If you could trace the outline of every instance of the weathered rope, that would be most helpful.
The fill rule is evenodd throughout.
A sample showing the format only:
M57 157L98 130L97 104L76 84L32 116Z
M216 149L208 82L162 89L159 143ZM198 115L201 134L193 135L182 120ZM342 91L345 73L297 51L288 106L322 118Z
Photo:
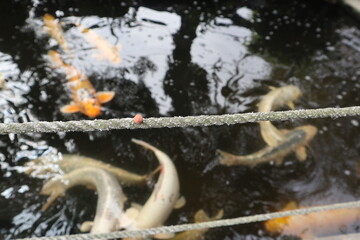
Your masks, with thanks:
M101 120L90 120L70 121L64 122L60 121L48 122L43 121L37 122L15 123L0 123L0 134L36 132L44 132L48 133L53 132L92 131L102 131L116 129L139 129L154 128L191 127L217 125L229 125L241 123L263 121L280 121L300 119L319 118L331 117L334 118L349 116L356 116L360 115L360 106L353 107L312 109L270 112L250 113L215 115L208 115L181 117L144 118L143 124L135 124L132 118Z
M303 215L315 212L325 211L330 210L344 208L353 208L360 207L360 201L355 201L353 202L341 203L323 206L304 208L294 210L277 212L273 213L253 215L253 216L240 217L231 219L227 219L205 222L201 223L185 224L146 229L145 230L129 231L124 231L108 233L96 234L79 234L62 236L48 237L31 238L17 239L15 240L77 240L110 239L122 238L131 237L137 237L151 235L161 233L172 233L190 230L208 228L222 227L255 222L263 221L275 218L297 215Z

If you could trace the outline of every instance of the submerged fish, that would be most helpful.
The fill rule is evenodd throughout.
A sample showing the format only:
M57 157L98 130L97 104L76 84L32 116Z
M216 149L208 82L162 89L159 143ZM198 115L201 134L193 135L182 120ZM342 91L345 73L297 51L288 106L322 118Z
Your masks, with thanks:
M283 87L277 88L271 88L272 90L262 98L258 105L259 112L269 112L277 109L285 105L289 106L290 109L296 109L293 102L300 97L302 93L299 88L293 85L288 85ZM273 147L277 145L285 139L285 134L287 130L279 130L269 121L259 121L261 135L264 140L266 144ZM300 161L306 160L307 156L305 145L295 150L296 156Z
M115 46L111 45L108 41L90 29L86 28L79 24L75 24L85 36L86 40L88 41L98 49L99 53L97 56L100 59L105 59L111 62L116 64L120 64L121 62L121 58L119 52L121 48L120 46Z
M296 149L305 145L314 137L317 132L317 128L311 125L304 125L296 128L290 131L285 135L285 139L276 146L268 146L259 151L249 155L242 156L238 156L219 150L218 149L219 157L219 162L224 165L243 165L254 166L261 163L267 162L271 160L275 160L276 164L281 164L285 156Z
M91 167L84 167L72 171L62 176L62 177L53 179L44 184L40 194L45 195L50 195L42 210L47 210L50 205L59 197L65 195L65 191L77 185L81 185L90 186L97 191L98 197L95 217L93 222L85 222L81 228L84 231L91 229L91 233L104 233L117 230L122 222L126 220L123 209L126 198L116 178L111 174L103 169Z
M63 62L59 54L55 51L49 51L48 55L52 60L55 66L63 68L65 70L68 81L68 85L71 92L71 97L73 101L69 104L61 108L61 112L66 113L71 113L80 112L86 115L91 118L95 118L101 114L101 104L109 101L113 99L115 92L111 91L96 92L95 88L93 86L86 76L81 71L70 65Z
M306 215L297 215L273 219L269 220L265 222L265 227L268 232L283 235L294 235L299 237L303 240L310 240L322 236L347 233L346 228L352 225L354 228L348 230L353 232L359 226L360 214L360 208L348 208L346 209L337 209L320 212L310 213ZM282 210L290 210L299 208L296 203L291 202Z
M125 170L105 163L99 160L92 158L78 155L68 154L63 154L61 158L54 161L49 160L45 157L36 159L25 164L27 168L26 174L29 174L37 168L37 167L42 166L56 165L65 173L69 173L77 169L88 167L92 167L105 170L110 173L114 175L122 185L145 185L147 178L153 174L147 175L139 175ZM46 171L54 171L54 170L47 168Z
M205 234L209 229L207 228L202 228L204 229L191 230L183 232L178 234L173 238L170 239L172 240L198 240L203 239L203 238ZM215 216L210 218L204 211L204 210L200 209L202 210L197 211L194 217L194 222L197 223L205 222L209 221L218 220L222 218L223 216L223 210L220 210Z
M179 181L176 169L172 161L168 155L151 145L141 140L132 139L133 142L142 146L154 152L160 164L160 175L151 195L144 205L143 207L132 207L127 210L127 215L135 220L134 222L128 226L122 226L129 230L136 230L162 226L174 208L178 208L185 204L185 198L180 197L179 188ZM174 234L158 234L154 237L165 237L169 238Z
M45 26L45 30L49 33L50 36L55 39L58 43L66 52L71 53L70 48L69 48L67 43L65 40L61 25L58 20L54 18L55 17L51 15L46 13L43 17L43 21Z
M291 109L295 109L293 102L300 97L302 93L299 88L293 85L288 85L283 87L277 88L271 88L272 90L262 98L258 105L258 112L269 112L277 109L287 104ZM279 130L269 121L260 121L259 124L262 137L266 143L270 146L276 146L285 139L285 134L286 130ZM303 146L295 150L297 158L301 161L306 160L307 156L305 147Z

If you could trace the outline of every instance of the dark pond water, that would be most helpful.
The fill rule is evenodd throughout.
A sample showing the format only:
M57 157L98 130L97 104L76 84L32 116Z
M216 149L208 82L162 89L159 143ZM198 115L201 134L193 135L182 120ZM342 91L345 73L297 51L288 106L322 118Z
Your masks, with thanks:
M1 0L0 5L0 71L6 79L7 90L0 90L0 119L4 122L19 122L88 119L84 114L63 115L59 108L71 101L64 88L65 78L61 72L51 67L46 53L50 50L59 50L59 46L43 29L42 17L46 12L58 17L63 24L66 40L77 55L74 64L86 74L97 90L109 90L117 92L114 100L105 104L100 119L131 117L138 113L148 117L232 113L257 111L256 103L268 90L268 86L297 85L304 94L296 104L296 108L339 107L360 105L360 37L359 22L340 5L320 1L170 1L79 1ZM79 233L79 224L94 217L97 195L80 187L70 191L46 212L41 212L41 206L47 198L38 194L45 179L26 176L21 170L24 163L47 152L75 153L96 158L138 173L149 173L157 164L155 157L131 143L130 138L142 139L158 147L171 156L179 172L181 184L181 192L187 200L185 207L172 213L166 224L191 223L194 212L202 208L212 215L224 208L224 219L280 210L288 201L295 201L304 206L350 201L359 198L359 177L356 170L360 160L360 121L357 117L336 119L321 119L275 123L282 128L291 128L305 124L314 124L320 131L309 146L310 152L307 162L299 163L294 155L289 155L281 167L265 164L252 169L245 167L224 167L216 164L216 149L222 149L237 154L248 154L266 146L260 135L258 123L232 126L173 129L142 130L81 133L31 134L0 136L0 238L5 239L35 236L48 236ZM112 64L90 57L95 53L74 26L74 22L80 22L108 40L113 45L121 45L122 64ZM262 223L210 230L205 239L275 239L263 229ZM132 201L143 203L152 190L151 186L139 188L133 187L123 189Z

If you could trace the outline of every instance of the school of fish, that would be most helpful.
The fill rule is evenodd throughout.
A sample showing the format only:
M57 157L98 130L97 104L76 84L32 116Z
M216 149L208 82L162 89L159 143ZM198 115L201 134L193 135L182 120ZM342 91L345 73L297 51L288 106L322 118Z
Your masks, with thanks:
M180 181L176 167L169 155L143 140L132 139L132 142L152 152L158 160L159 167L147 174L140 175L106 163L100 160L74 154L60 154L55 161L44 156L40 157L25 164L25 173L31 176L42 173L50 172L57 175L45 182L39 194L49 196L42 207L42 211L49 209L59 197L66 197L67 190L79 185L89 188L97 193L97 205L94 219L81 224L80 232L105 233L120 230L138 230L163 226L173 211L182 207L186 202L185 198L180 193ZM70 47L63 31L61 22L50 14L44 14L43 19L45 30L59 44L59 51L50 50L47 54L52 66L65 74L67 81L66 86L72 101L59 109L62 113L67 114L79 112L90 118L95 118L101 115L102 104L110 101L116 96L114 91L97 91L88 78L83 72L71 64L74 54ZM269 121L259 122L261 136L266 145L260 150L247 155L236 155L217 149L217 161L224 166L241 165L255 167L261 164L272 161L278 166L282 164L285 158L294 153L299 161L304 161L309 157L306 148L317 134L317 128L312 125L299 126L292 129L279 129ZM349 225L358 221L360 217L360 209L342 209L324 212L280 218L269 220L264 223L264 229L271 234L280 235L293 235L305 240L310 240L323 235L339 234L343 228L344 224ZM277 88L271 88L270 92L262 97L258 105L258 112L270 112L286 106L292 109L296 109L294 103L302 94L299 88L293 85L289 85ZM94 31L76 23L76 28L97 51L97 58L116 64L121 64L120 46L114 46ZM157 176L157 180L152 192L143 205L133 202L126 208L128 199L121 186L146 187L148 182L152 180ZM180 240L202 240L209 229L203 229L186 231L175 235L166 233L130 239L139 239L152 238ZM205 211L201 209L195 213L193 222L197 223L221 219L226 214L222 208L211 218ZM299 208L296 203L290 202L283 210ZM0 88L6 89L5 79L0 72Z

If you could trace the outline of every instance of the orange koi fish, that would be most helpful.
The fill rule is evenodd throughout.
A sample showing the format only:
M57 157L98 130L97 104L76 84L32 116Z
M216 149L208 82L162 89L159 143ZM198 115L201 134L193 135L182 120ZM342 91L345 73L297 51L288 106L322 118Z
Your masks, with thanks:
M71 52L69 47L68 46L66 41L65 40L61 25L58 20L54 18L55 17L49 14L45 14L43 18L43 20L45 27L46 30L52 38L54 38L63 49L67 52Z
M317 237L326 236L354 231L356 223L359 224L360 214L360 208L348 208L346 209L337 209L320 212L316 212L305 215L297 215L273 219L269 220L265 222L265 227L268 232L284 235L294 235L299 237L303 240L315 239ZM290 202L282 211L299 208L295 202Z
M66 105L61 108L61 112L66 113L71 113L80 112L86 115L91 118L95 118L101 114L101 104L108 102L114 98L115 92L111 91L107 91L97 92L91 83L85 75L81 71L70 65L63 62L59 54L55 51L49 51L48 55L52 60L55 66L61 67L65 70L67 77L68 81L68 85L70 89L71 93L71 97L73 100L70 104Z
M122 47L118 45L116 46L111 45L107 40L100 36L95 32L87 28L86 28L79 24L76 25L79 29L86 37L87 41L88 41L97 48L100 53L95 56L101 59L105 59L113 63L117 64L121 63L121 58L119 52L121 48Z

